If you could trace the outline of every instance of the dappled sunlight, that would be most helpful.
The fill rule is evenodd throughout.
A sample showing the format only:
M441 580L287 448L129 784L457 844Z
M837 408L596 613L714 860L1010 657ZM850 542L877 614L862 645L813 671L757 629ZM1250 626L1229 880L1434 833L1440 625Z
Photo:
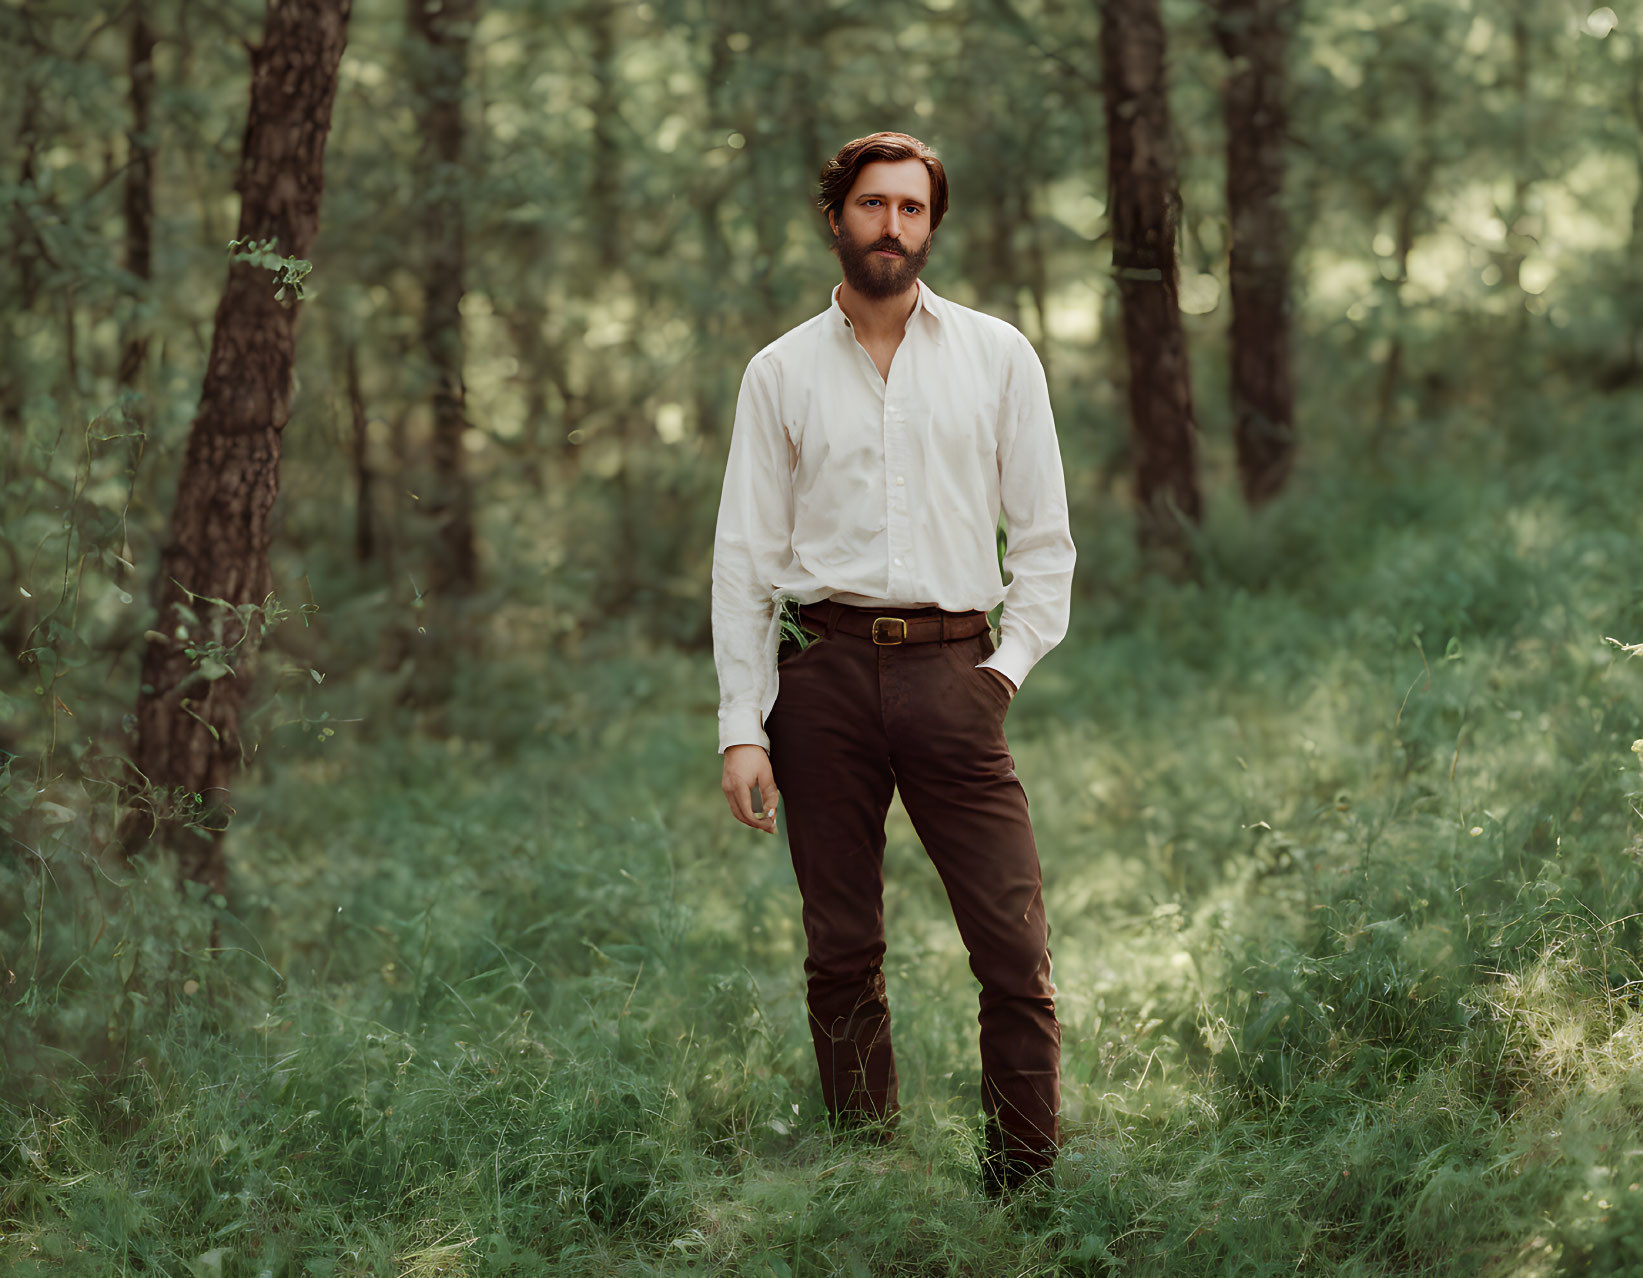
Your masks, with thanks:
M1575 261L1592 253L1622 249L1628 241L1633 210L1643 175L1634 156L1623 151L1619 153L1590 152L1579 157L1557 181L1546 183L1542 196L1546 230L1538 249L1554 265Z
M1379 277L1374 265L1360 253L1348 253L1320 244L1307 252L1307 260L1298 267L1307 273L1310 285L1306 294L1306 305L1321 315L1340 315L1372 294Z

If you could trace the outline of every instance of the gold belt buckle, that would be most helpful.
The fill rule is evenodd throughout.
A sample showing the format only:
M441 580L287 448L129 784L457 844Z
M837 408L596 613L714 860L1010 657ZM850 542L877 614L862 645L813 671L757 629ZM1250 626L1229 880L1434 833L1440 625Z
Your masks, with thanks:
M879 646L894 646L902 644L906 640L907 630L907 623L905 618L895 617L876 617L872 623L870 635L873 643ZM880 637L884 632L881 628L890 625L899 625L901 632L892 638Z

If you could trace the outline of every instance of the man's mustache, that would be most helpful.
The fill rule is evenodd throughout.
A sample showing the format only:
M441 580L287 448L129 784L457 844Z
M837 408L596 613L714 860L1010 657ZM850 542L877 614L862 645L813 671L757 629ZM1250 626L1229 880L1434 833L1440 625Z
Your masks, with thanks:
M894 253L899 256L906 255L899 242L886 237L875 242L867 247L866 252L886 251Z

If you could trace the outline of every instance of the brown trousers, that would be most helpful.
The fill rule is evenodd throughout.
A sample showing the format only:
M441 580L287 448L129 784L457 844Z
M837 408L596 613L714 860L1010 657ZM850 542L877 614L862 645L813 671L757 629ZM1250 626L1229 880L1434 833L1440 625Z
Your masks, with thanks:
M897 1085L884 976L883 858L886 818L893 788L897 790L946 890L980 990L980 1048L989 1182L1006 1184L1051 1164L1056 1151L1060 1045L1039 862L1027 808L1002 728L1010 694L995 674L973 668L994 650L986 632L970 639L885 646L832 630L846 606L827 601L804 609L806 629L822 628L824 636L801 651L784 645L779 662L779 696L766 725L780 806L803 903L809 1019L827 1108L838 1120L891 1118L897 1109ZM937 610L881 609L869 615L930 616Z

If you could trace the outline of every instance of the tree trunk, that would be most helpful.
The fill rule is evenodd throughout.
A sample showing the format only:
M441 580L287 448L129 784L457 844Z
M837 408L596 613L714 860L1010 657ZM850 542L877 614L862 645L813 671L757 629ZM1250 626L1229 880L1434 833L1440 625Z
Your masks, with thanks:
M1230 274L1232 314L1231 387L1237 462L1243 496L1251 506L1259 506L1277 494L1289 476L1295 453L1290 335L1288 223L1282 200L1287 121L1285 60L1293 0L1216 0L1218 39L1232 66L1225 84L1223 103L1227 143L1227 202L1231 233Z
M536 493L546 491L545 457L559 443L550 438L553 427L548 404L549 375L546 369L550 358L549 345L543 332L547 314L538 294L532 289L529 301L510 310L504 317L520 369L514 380L525 388L525 423L518 445L518 453L523 469L522 477ZM541 236L522 237L525 244L540 243Z
M1619 364L1620 376L1605 378L1611 385L1605 388L1614 389L1635 379L1643 368L1643 53L1634 42L1630 59L1630 78L1628 105L1636 130L1634 134L1634 155L1638 184L1632 208L1629 234L1624 253L1624 278L1628 286L1623 293L1625 314L1627 319L1624 352Z
M1188 525L1201 521L1202 507L1197 478L1196 435L1188 361L1179 312L1176 243L1180 203L1167 97L1165 36L1156 0L1102 0L1100 38L1108 148L1109 218L1113 236L1113 266L1118 285L1128 363L1132 455L1138 511L1138 540L1145 557L1170 572L1186 571L1191 561Z
M1052 365L1054 343L1048 325L1047 297L1049 288L1048 267L1041 229L1042 221L1034 212L1032 192L1024 186L1019 193L1022 221L1026 230L1026 244L1024 257L1025 279L1041 339L1039 345L1040 360L1047 379L1053 384L1055 370Z
M345 375L351 413L352 437L352 456L355 473L355 558L361 564L369 562L375 555L372 483L373 474L370 468L368 419L361 386L357 341L350 339L347 345Z
M594 49L590 71L597 89L593 107L593 165L589 190L593 213L593 236L597 262L605 272L621 269L625 231L622 214L626 207L618 133L625 86L619 83L617 16L617 4L596 5L593 26Z
M13 206L13 217L15 229L16 265L22 312L33 310L38 293L37 259L40 245L22 201L18 199ZM32 196L36 178L40 98L33 86L25 81L20 121L15 142L21 152L18 179L19 192Z
M31 314L37 294L36 244L32 227L24 210L24 197L12 202L11 264L18 287L16 304L6 306L5 329L7 339L0 366L0 485L8 485L22 474L27 448L23 409L29 393L24 377L24 338L38 323ZM37 125L40 97L26 84L16 142L21 153L16 183L20 197L32 196L38 143ZM27 644L12 643L7 632L8 651L16 654ZM17 599L15 592L7 590L8 598Z
M437 526L430 590L439 597L467 594L474 585L477 569L473 524L473 495L464 463L463 438L467 430L461 303L465 291L464 162L463 100L469 48L479 0L407 0L408 22L415 39L411 55L422 147L419 184L424 201L422 275L425 301L420 338L433 377L432 490L424 507Z
M289 416L297 304L280 304L268 269L233 260L219 305L197 414L191 427L155 592L157 619L145 649L137 708L137 768L146 782L122 831L126 848L154 836L178 849L180 874L220 891L226 878L219 837L229 815L229 781L241 760L240 709L260 627L253 613L271 594L269 515L277 493L282 432ZM323 160L351 0L268 0L264 38L251 52L250 105L236 184L241 199L238 238L277 239L278 253L303 258L316 235L323 182Z
M734 202L741 185L729 168L701 173L692 205L696 224L701 234L700 248L686 257L700 262L702 293L708 301L697 318L698 347L705 355L704 365L712 365L753 340L752 332L739 322L743 311L732 264L735 258L726 235L721 210L727 198ZM740 120L744 90L728 38L739 29L740 10L722 5L712 10L714 21L698 26L705 48L706 62L702 86L709 138L722 143ZM715 368L702 374L695 379L694 412L703 438L723 440L730 436L736 387ZM806 161L811 173L819 172L824 156L813 153ZM818 216L817 223L824 232L825 224ZM807 8L805 22L814 17Z
M1517 0L1511 16L1510 35L1512 54L1510 79L1519 107L1512 170L1512 197L1510 206L1495 209L1505 228L1503 250L1498 256L1502 285L1516 292L1515 325L1520 340L1528 325L1530 313L1524 304L1529 295L1522 291L1521 270L1530 249L1538 240L1536 221L1529 207L1529 196L1537 176L1533 148L1534 105L1531 96L1534 36L1530 29L1528 8L1531 0Z
M155 41L143 1L138 0L132 23L129 51L130 96L132 114L128 158L123 187L123 212L125 228L125 269L145 286L151 277L154 190L151 112L154 79L153 56ZM145 359L148 345L147 321L139 317L130 322L123 337L117 380L122 388L135 387Z
M1415 240L1426 217L1426 205L1436 166L1434 127L1438 106L1438 87L1424 61L1411 67L1414 83L1408 88L1414 99L1417 125L1411 145L1415 157L1407 180L1401 181L1390 196L1394 217L1394 275L1383 281L1392 336L1377 394L1376 426L1371 445L1376 453L1397 423L1405 353L1404 333L1407 322L1403 291L1409 280L1409 261Z

